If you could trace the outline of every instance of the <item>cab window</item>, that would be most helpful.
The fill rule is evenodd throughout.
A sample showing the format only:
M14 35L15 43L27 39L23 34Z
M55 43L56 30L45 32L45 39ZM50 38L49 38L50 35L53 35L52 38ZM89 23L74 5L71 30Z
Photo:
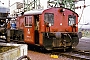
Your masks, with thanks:
M25 26L27 27L31 27L32 25L32 16L26 16L25 19Z
M44 17L44 21L48 23L51 23L52 26L54 23L54 14L52 13L45 13Z
M76 23L76 16L72 15L69 15L68 18L68 25L71 26Z

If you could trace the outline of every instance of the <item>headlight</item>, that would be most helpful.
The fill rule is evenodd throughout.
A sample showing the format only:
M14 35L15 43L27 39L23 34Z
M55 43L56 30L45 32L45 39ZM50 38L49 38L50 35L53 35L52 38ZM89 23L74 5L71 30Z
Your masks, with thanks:
M0 38L5 39L7 38L4 36L0 36Z
M51 26L51 23L49 23L49 26Z

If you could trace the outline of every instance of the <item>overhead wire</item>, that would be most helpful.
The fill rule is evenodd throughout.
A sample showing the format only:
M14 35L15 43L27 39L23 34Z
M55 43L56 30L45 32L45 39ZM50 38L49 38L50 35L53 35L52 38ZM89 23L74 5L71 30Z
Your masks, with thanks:
M83 15L83 13L85 8L86 7L83 7L81 15L79 20L78 23L80 23L81 19ZM84 1L84 6L85 6L85 0ZM81 29L83 25L79 28Z
M80 22L83 14L85 8L86 7L83 7L81 15L79 20L78 23ZM84 6L85 6L85 0L84 1Z

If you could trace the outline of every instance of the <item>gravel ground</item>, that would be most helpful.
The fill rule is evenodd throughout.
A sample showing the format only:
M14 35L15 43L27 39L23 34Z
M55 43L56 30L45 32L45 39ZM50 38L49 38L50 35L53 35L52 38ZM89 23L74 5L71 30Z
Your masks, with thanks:
M65 57L60 56L57 58L52 58L50 54L45 54L37 52L31 51L29 49L28 53L28 57L32 58L30 59L33 60L73 60Z

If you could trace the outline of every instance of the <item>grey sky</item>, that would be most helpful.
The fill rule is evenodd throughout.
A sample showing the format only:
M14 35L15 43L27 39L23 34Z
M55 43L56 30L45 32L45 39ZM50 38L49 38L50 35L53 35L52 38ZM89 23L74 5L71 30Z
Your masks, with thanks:
M90 12L90 6L89 6L85 8L84 7L84 11L81 19L81 23L85 23L89 22L90 24L90 17L89 19L90 15L89 16ZM82 8L82 9L76 9L76 11L79 15L79 17L81 17L83 7ZM79 2L75 5L78 6L82 6L84 5L84 2ZM85 3L86 7L88 5L90 5L90 0L86 0Z

